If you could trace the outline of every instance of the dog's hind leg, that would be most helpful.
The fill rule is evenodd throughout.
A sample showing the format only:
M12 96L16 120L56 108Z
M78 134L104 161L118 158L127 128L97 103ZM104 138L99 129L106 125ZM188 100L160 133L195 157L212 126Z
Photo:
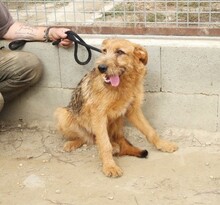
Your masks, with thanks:
M57 125L59 132L68 140L64 145L64 150L68 152L69 152L78 148L87 143L89 136L86 140L86 136L89 134L79 126L71 112L70 112L65 108L58 108L55 113L55 115L57 119L58 122Z
M65 142L64 147L64 151L69 152L70 152L80 147L84 144L85 144L85 140L84 142L81 138L75 138L72 140L68 140L70 141Z
M119 145L119 151L115 153L115 155L124 156L122 155L136 156L134 157L146 158L148 154L148 151L146 150L142 150L134 146L124 137L123 128L123 120L120 118L119 118L110 125L109 130L109 135L113 145L115 143Z
M118 155L121 156L126 155L133 156L141 158L146 158L148 154L148 151L146 150L142 150L132 145L128 140L123 137L125 136L117 136L116 140L120 147L120 151Z

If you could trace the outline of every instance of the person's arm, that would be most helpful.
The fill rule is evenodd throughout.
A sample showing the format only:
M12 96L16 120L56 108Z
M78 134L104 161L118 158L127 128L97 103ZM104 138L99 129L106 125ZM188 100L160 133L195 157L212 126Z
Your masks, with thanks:
M39 41L47 41L45 40L55 41L59 39L64 39L60 41L60 45L64 46L68 46L72 45L72 41L65 39L67 35L64 33L70 29L64 28L51 27L50 26L49 31L47 27L37 27L28 25L18 22L14 22L10 27L7 32L3 37L4 39L11 40L18 40L22 39L32 41L34 40Z

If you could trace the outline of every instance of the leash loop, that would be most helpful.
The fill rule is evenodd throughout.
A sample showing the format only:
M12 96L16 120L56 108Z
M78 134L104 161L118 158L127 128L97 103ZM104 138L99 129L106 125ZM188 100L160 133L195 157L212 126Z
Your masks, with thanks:
M77 63L81 65L85 65L89 63L91 59L92 55L91 49L92 50L102 53L101 52L101 50L97 48L87 44L78 34L72 31L66 31L67 36L66 38L74 42L75 47L74 54L74 58ZM88 58L84 61L80 61L78 57L78 44L79 44L85 47L88 53ZM54 45L58 45L60 43L61 39L58 40L52 43Z

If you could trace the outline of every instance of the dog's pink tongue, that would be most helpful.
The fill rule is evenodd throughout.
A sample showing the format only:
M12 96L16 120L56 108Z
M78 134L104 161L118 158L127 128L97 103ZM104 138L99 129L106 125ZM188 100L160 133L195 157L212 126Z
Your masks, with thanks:
M118 75L114 75L116 76L110 76L110 81L112 86L117 87L119 85L120 81L120 79Z

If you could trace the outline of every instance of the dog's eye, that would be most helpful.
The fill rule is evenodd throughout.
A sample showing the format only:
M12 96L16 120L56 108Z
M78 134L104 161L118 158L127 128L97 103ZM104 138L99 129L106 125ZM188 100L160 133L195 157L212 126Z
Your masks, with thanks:
M116 52L118 55L122 55L126 53L125 52L121 50L117 50Z
M107 52L107 50L106 49L102 49L102 53L106 54Z

